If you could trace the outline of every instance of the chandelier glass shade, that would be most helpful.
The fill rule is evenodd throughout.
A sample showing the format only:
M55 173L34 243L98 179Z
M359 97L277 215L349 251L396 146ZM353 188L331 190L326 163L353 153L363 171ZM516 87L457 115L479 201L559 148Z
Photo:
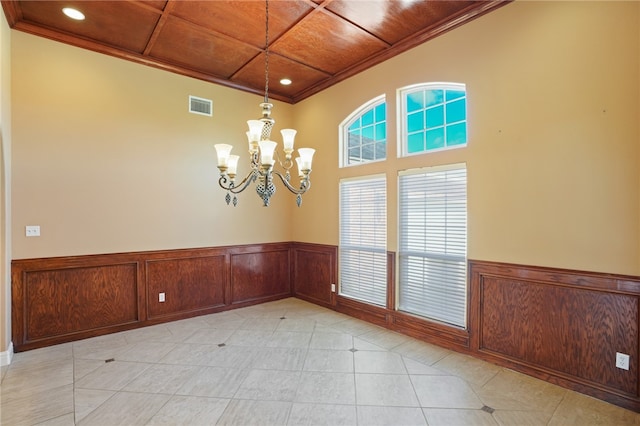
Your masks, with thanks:
M299 156L294 159L293 155L296 130L292 129L282 129L284 159L276 151L277 143L271 140L271 134L275 121L271 116L271 111L273 107L268 98L269 72L269 4L265 0L266 11L265 52L265 89L264 102L260 104L262 111L262 118L247 121L249 128L247 134L249 149L250 171L240 182L236 182L237 168L240 157L231 153L233 146L228 144L215 144L220 173L219 184L227 192L225 200L227 204L237 205L237 194L248 188L251 184L256 183L256 193L261 197L264 206L269 206L271 197L276 193L276 176L290 192L296 195L296 202L299 208L302 202L302 195L310 189L311 184L310 177L313 155L316 150L309 148L298 148ZM290 171L295 161L298 172L297 176L298 184L292 183ZM282 171L275 170L277 165Z

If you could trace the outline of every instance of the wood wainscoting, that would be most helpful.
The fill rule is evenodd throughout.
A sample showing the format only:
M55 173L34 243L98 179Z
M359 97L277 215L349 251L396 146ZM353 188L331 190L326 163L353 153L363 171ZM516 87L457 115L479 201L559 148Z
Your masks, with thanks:
M291 267L291 242L227 247L93 255L21 260L12 261L12 331L14 348L17 352L55 344L193 316L200 315L292 296ZM165 301L159 302L159 293L164 293Z
M226 247L20 260L12 262L12 323L14 348L19 351L210 313L293 296L447 348L473 356L604 400L640 412L640 277L634 277L470 260L468 286L468 326L463 330L395 310L395 253L388 252L388 292L386 306L376 306L348 298L331 291L331 284L338 284L338 248L334 246L293 242ZM629 371L615 368L616 351L630 355ZM158 293L165 293L165 302L159 302Z
M331 291L331 284L337 284L337 247L324 245L304 243L292 243L292 257L293 261L292 276L292 281L295 283L294 288L294 295L299 298L329 308L333 308L336 293Z
M471 352L481 358L640 412L639 365L639 318L640 278L635 277L476 261L469 261L470 291L469 309L471 336ZM616 351L630 356L629 371L615 367Z

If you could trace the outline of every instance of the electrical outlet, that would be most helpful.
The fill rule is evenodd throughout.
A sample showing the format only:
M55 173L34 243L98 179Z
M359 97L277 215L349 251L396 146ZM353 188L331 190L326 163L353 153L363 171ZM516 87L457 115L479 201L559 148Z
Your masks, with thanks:
M630 355L617 352L616 353L616 367L621 369L628 370L629 370Z
M331 292L335 293L336 291L336 286L335 284L331 284Z
M165 293L163 292L161 293L159 293L159 302L165 302Z
M27 237L36 237L40 236L40 226L36 225L32 226L26 226L25 228L25 232Z

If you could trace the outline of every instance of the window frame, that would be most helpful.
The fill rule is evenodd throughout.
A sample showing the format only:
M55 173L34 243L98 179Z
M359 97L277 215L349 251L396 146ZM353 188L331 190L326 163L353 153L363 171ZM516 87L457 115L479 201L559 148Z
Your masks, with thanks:
M397 104L400 108L396 108L396 119L398 140L397 149L397 154L399 158L415 156L456 149L466 148L469 142L468 123L468 95L465 83L445 82L430 82L426 83L419 83L402 87L397 90ZM428 90L452 90L465 92L465 119L464 119L466 135L466 140L464 144L447 145L445 140L445 147L430 149L425 149L421 151L409 153L408 148L407 109L407 104L406 99L408 94L426 91ZM445 98L442 105L448 103ZM447 127L446 118L443 127Z
M339 145L340 149L339 158L339 168L355 167L367 164L381 162L387 160L389 154L388 135L388 111L386 99L386 95L382 94L368 101L357 108L352 112L342 121L338 127L339 131ZM349 127L366 112L371 109L375 109L379 105L385 103L385 148L385 157L383 158L349 164L348 163L349 156L348 152L349 148Z

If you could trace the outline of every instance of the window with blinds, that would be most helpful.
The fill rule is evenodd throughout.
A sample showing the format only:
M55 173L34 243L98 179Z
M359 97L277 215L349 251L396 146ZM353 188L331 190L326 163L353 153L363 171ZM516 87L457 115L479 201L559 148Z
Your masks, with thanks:
M385 306L387 291L386 229L387 225L386 210L386 179L384 175L361 178L340 180L340 228L339 251L339 291L341 295L378 305Z
M399 178L399 310L457 326L466 327L467 273L466 269L467 233L467 185L466 164L401 172Z

